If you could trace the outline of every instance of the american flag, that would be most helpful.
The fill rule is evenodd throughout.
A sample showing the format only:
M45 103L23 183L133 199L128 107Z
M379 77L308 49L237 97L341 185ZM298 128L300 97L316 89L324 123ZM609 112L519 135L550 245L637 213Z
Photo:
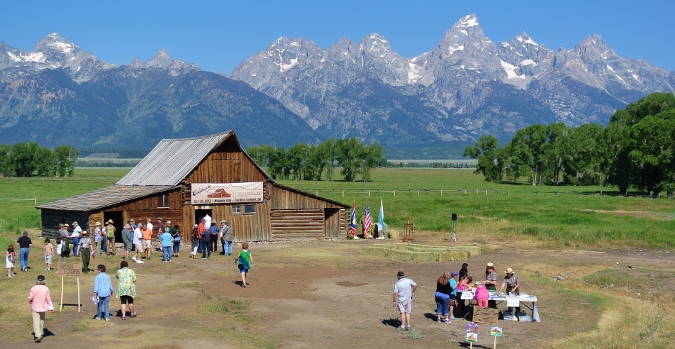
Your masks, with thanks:
M357 223L356 216L356 205L354 200L353 204L351 217L350 230L350 236L352 237L356 235L356 228L357 230L356 221Z
M371 215L370 212L369 205L368 201L366 201L366 205L365 207L363 225L364 233L367 233L372 223Z

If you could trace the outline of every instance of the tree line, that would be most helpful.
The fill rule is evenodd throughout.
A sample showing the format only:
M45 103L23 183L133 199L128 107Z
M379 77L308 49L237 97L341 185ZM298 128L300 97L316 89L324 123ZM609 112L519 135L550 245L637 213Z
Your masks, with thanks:
M335 165L341 167L340 173L344 176L344 180L350 182L356 181L358 174L363 181L371 181L371 169L386 164L383 148L377 143L366 145L356 138L340 139L341 140L329 139L317 145L308 145L301 143L297 143L288 149L283 147L277 148L268 145L254 146L248 146L247 152L255 162L267 168L271 177L275 179L314 180L320 181L324 173L327 180L332 180Z
M56 176L72 176L76 159L79 155L78 149L65 145L59 146L54 149L43 147L34 142L27 143L17 143L11 146L6 144L0 144L0 175L7 177Z
M675 190L675 95L671 93L653 93L622 109L617 110L606 127L595 124L585 124L578 127L568 127L562 123L556 123L546 126L539 124L531 125L517 131L511 141L502 148L493 136L482 136L475 145L467 146L464 155L478 160L476 174L483 174L486 181L499 182L505 180L516 183L521 177L527 177L533 186L543 183L554 185L610 185L618 187L620 192L625 194L631 188L657 196L664 190L670 198Z

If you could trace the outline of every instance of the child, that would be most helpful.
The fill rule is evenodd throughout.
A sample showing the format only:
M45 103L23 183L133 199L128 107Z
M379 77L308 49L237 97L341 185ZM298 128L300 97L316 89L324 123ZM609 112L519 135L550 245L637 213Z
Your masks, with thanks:
M475 299L477 300L477 305L481 307L487 308L488 306L489 293L486 287L481 283L476 283Z
M251 252L248 250L249 246L248 243L244 242L237 258L235 261L238 265L241 274L242 282L242 287L246 288L248 284L246 281L247 271L251 268L252 260Z
M57 237L56 242L56 254L59 258L58 257L59 261L63 261L63 257L62 255L64 244L61 238L62 237Z
M8 277L12 277L12 276L16 275L13 271L16 256L13 245L8 245L8 248L6 252L6 267L8 270Z
M49 272L51 272L51 268L52 258L54 254L54 248L52 244L50 243L50 239L46 237L45 242L45 252L44 256L46 265L47 266L45 270Z

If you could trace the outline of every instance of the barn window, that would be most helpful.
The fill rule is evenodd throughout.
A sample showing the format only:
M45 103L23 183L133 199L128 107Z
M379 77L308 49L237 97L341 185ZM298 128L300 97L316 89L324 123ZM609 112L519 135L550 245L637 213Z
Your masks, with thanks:
M253 205L245 205L244 208L244 213L247 214L251 214L255 213L255 206Z
M232 208L232 213L235 214L240 214L241 212L241 206L239 205L233 205Z
M168 208L170 207L169 200L169 194L162 194L157 197L158 198L158 202L157 207L160 208Z
M242 209L242 205L233 205L232 208L232 213L235 214L254 214L255 212L255 206L253 205L243 205L243 212Z

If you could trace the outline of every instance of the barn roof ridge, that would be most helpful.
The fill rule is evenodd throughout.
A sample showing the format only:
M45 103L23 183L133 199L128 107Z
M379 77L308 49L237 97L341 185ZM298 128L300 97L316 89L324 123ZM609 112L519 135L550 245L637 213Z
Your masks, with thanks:
M208 155L213 150L227 140L233 137L239 148L265 176L267 180L272 180L250 157L242 148L234 131L230 131L204 136L173 139L163 139L128 173L115 184L122 185L169 185L173 186L181 184L185 179Z

